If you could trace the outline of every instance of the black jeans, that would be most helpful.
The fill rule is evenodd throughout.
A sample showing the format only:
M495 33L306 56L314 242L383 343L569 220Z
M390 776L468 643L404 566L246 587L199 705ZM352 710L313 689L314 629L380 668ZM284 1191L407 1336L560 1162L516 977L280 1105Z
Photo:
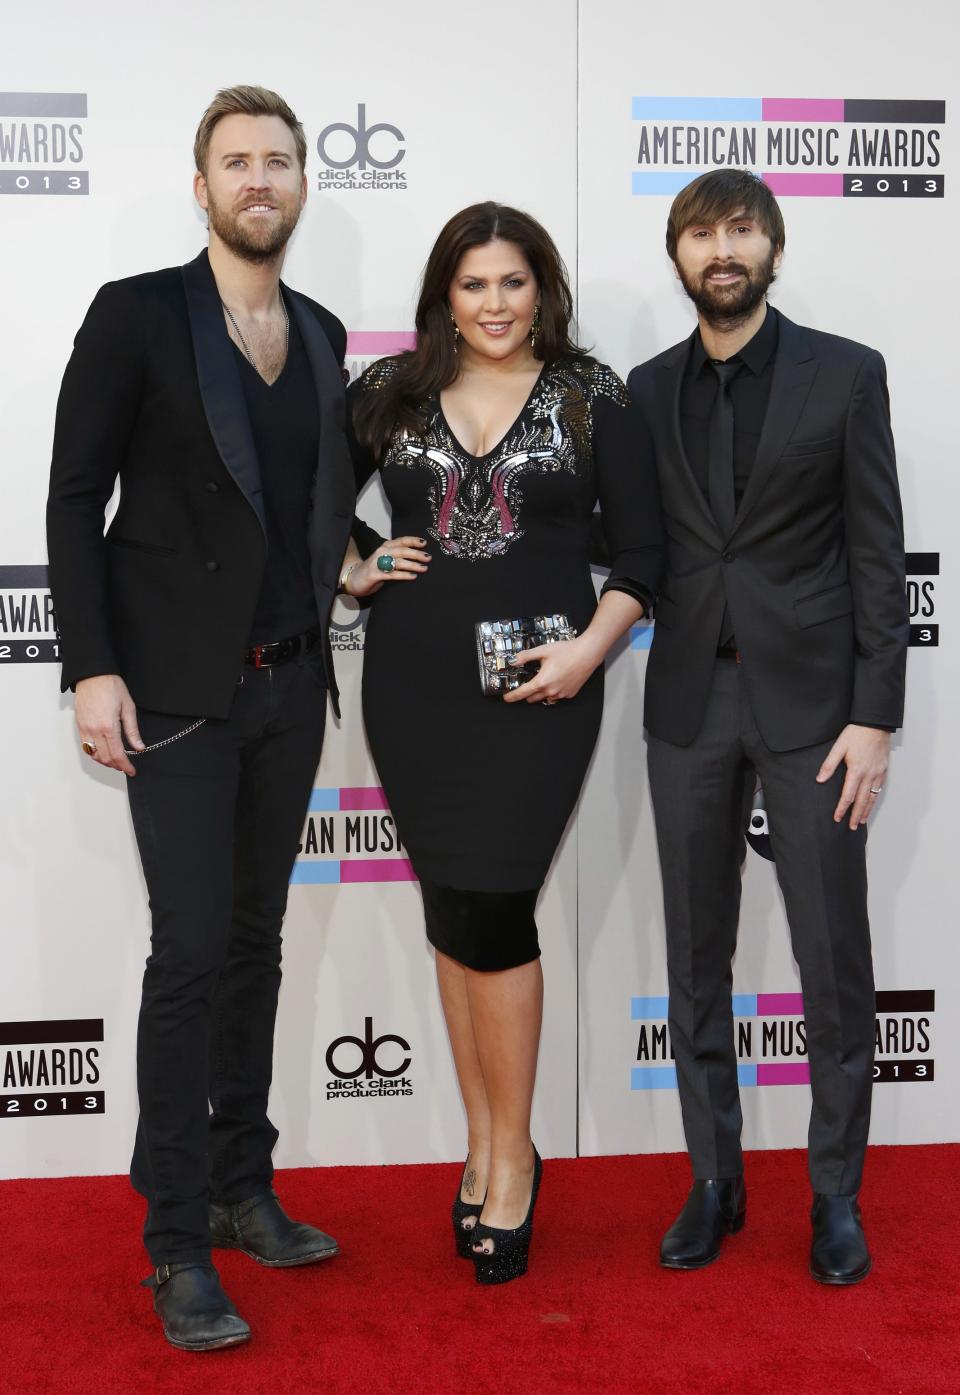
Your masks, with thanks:
M135 759L137 777L127 780L132 816L148 891L152 920L151 951L146 964L136 1049L140 1116L131 1170L132 1185L149 1201L144 1240L153 1264L209 1258L208 1199L234 1203L271 1187L271 1153L278 1135L267 1116L276 1010L281 974L281 931L288 886L322 744L327 700L318 646L301 660L258 670L245 666L228 719L210 721L180 740ZM184 729L192 719L140 711L140 732L148 745Z

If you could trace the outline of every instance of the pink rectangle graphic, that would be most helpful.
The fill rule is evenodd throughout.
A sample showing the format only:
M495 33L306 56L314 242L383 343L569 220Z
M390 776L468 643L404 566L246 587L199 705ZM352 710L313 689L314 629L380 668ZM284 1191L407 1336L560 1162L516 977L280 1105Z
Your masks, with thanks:
M842 174L764 172L762 178L776 196L839 197L843 196L844 179Z
M780 994L757 994L757 1016L802 1016L804 1011L802 993L784 993Z
M757 1064L757 1086L792 1085L810 1083L810 1069L808 1063L782 1063L778 1064Z
M389 807L383 790L379 787L342 787L340 791L340 811L385 810Z
M762 98L762 120L767 121L790 122L844 122L844 99L784 98Z
M408 859L358 859L340 861L340 884L381 882L416 881L416 876Z
M348 331L346 355L357 357L377 357L397 354L415 347L416 335L414 331Z

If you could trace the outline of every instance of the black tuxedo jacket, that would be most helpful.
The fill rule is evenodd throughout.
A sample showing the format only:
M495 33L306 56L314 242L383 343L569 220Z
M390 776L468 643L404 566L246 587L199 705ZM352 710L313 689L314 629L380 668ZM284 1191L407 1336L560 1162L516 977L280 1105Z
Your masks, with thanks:
M260 470L241 384L206 249L192 263L107 284L98 293L75 340L58 401L47 516L50 578L61 641L63 689L90 675L120 673L138 705L165 713L225 717L229 711L258 600L267 550ZM353 514L356 487L345 437L344 391L341 372L347 338L342 324L322 306L284 286L313 370L322 425L308 530L314 588L325 639L324 661L333 707L340 712L327 624ZM116 514L104 538L104 511L119 477L120 495Z
M681 747L694 741L704 718L725 600L729 607L752 708L763 739L772 750L783 751L834 739L848 722L897 728L902 720L908 625L902 520L883 359L876 351L848 340L795 325L772 309L780 325L769 404L752 472L729 536L720 532L683 450L678 401L691 341L684 341L630 372L628 388L651 428L657 457L667 541L666 571L655 610L656 625L646 678L644 721L651 733Z

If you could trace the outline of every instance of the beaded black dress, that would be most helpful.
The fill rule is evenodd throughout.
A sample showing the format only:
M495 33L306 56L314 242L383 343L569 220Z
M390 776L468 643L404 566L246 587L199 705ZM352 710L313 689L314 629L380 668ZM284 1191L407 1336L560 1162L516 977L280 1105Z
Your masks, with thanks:
M611 573L606 585L651 601L660 572L662 541L655 467L646 428L613 370L587 357L568 358L544 367L516 421L493 451L476 458L464 449L447 424L438 396L422 404L423 436L395 432L378 462L353 440L358 491L378 466L392 513L392 534L427 538L431 567L413 583L387 583L373 599L366 633L362 705L370 747L402 840L425 891L432 887L484 893L528 893L530 912L580 790L599 731L603 697L602 666L574 699L550 706L486 698L481 691L473 625L478 621L565 613L581 634L597 606L589 561L595 505L599 502ZM351 406L361 394L381 390L397 362L386 359L372 365L348 391ZM489 906L501 919L506 902Z

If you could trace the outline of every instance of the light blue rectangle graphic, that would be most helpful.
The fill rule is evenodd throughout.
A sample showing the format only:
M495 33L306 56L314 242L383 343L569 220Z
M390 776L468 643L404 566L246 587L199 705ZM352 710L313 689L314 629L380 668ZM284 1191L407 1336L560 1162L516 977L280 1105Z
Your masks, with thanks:
M652 643L654 627L652 623L638 623L631 628L630 646L632 650L645 650L650 648Z
M757 1066L754 1064L738 1064L737 1070L738 1084L745 1087L753 1087L757 1086Z
M307 861L295 863L290 880L290 885L324 885L340 883L340 860L330 860Z
M340 807L340 788L315 788L311 793L308 808L309 812L338 811Z
M677 1085L677 1077L675 1065L662 1067L631 1067L631 1090L675 1089Z
M733 994L732 1000L734 1017L752 1017L757 1015L757 994Z
M674 122L697 121L733 121L758 122L762 120L762 98L634 96L632 100L632 119L638 121L663 121Z
M635 997L631 998L631 1020L652 1019L666 1019L668 1011L668 996Z
M637 195L665 195L674 196L703 171L645 171L635 170L632 174L632 194Z

